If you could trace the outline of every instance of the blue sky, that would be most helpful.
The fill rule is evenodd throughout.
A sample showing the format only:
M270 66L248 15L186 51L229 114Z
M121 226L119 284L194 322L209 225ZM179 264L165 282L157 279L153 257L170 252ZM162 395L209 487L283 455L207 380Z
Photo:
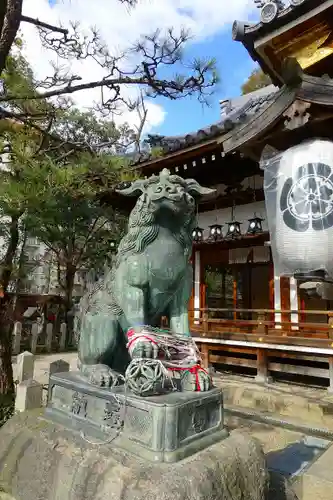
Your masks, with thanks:
M198 102L196 98L187 98L175 101L171 101L164 98L155 100L162 105L167 113L164 123L153 131L165 135L173 135L184 134L201 128L211 124L219 120L219 100L232 97L239 95L241 86L256 66L241 43L232 40L231 31L231 25L222 32L200 43L195 43L186 50L186 56L191 59L198 57L204 58L211 57L216 59L220 81L213 95L209 98L210 106L204 106Z
M210 106L205 106L198 102L196 98L188 98L172 101L165 98L158 98L152 101L160 105L166 113L163 123L153 128L150 132L165 135L182 135L209 125L219 120L220 115L219 106L219 100L234 97L240 94L240 88L255 67L254 63L240 42L232 41L231 24L221 24L221 30L215 30L213 36L192 41L185 49L185 60L190 60L196 58L216 58L220 82L217 86L214 93L209 99ZM106 17L105 3L110 0L99 1L100 9L96 6L96 11L100 10L101 16L98 20L101 24ZM57 0L46 0L52 11L68 2ZM72 3L73 8L72 15L79 15L79 8L88 2L81 0ZM114 32L111 21L107 21L107 32L111 35L108 42L114 44ZM139 35L146 32L139 22L136 26ZM164 77L171 78L170 67L162 72ZM257 16L251 9L245 16L250 19ZM237 0L238 4L252 3L251 0ZM214 14L215 6L214 2L219 0L212 0L211 4ZM220 9L219 16L224 15L225 11ZM199 18L199 23L202 27L203 20ZM176 71L181 72L181 68L175 68ZM133 20L133 13L129 19ZM190 9L187 15L191 16ZM165 4L169 0L163 0ZM157 26L161 25L157 20ZM100 28L98 23L96 28Z

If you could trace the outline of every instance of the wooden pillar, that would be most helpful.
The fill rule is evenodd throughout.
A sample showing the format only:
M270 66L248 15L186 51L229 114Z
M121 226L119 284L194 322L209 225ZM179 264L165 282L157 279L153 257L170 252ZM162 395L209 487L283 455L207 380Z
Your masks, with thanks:
M237 284L238 275L237 270L234 270L233 273L233 309L237 309L237 290L238 282ZM236 320L237 320L237 314L235 311L233 314L233 319Z
M296 279L292 277L289 281L290 289L290 309L298 311L299 307L298 308L299 303L298 290L297 281ZM291 320L291 329L294 330L298 330L299 316L298 312L296 313L291 313L290 322Z
M271 380L269 376L267 350L258 348L257 351L257 374L254 380L258 383L264 384L269 382Z
M201 251L197 250L194 255L194 324L198 324L200 319L200 312L199 310L201 306L200 296L201 292L200 287L201 269L200 258L200 252Z
M266 335L267 333L267 326L265 325L266 317L265 313L258 313L257 317L257 321L258 323L256 328L255 331L257 334L261 334Z
M328 313L328 317L329 333L328 331L329 338L333 340L333 312L329 311Z
M275 283L274 278L274 268L273 264L271 264L270 268L270 272L269 291L269 305L270 309L275 309L274 298L275 294L274 293L274 287ZM274 321L274 314L270 314L269 319L271 320L269 321Z
M209 367L209 349L208 344L204 343L202 344L201 345L201 349L202 365L207 371Z
M277 310L281 310L281 291L280 276L278 276L274 275L274 309ZM281 323L282 319L281 313L275 313L274 317L274 321L277 323ZM278 324L274 326L276 327L274 328L281 329L281 325Z
M329 385L327 389L328 393L333 394L333 358L332 356L328 358L329 366Z
M282 311L281 318L282 322L288 323L289 327L285 325L284 325L283 329L285 330L289 330L290 328L290 313L287 313L283 312L291 309L290 296L290 279L287 277L280 277L280 283L281 303L281 307Z
M209 331L208 319L208 312L206 311L205 310L202 314L202 322L203 332L203 336L207 336Z

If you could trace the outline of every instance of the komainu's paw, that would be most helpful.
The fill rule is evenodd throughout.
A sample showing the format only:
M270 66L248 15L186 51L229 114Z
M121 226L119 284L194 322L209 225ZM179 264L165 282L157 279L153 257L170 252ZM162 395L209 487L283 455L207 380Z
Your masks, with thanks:
M118 373L114 371L106 365L100 364L94 365L85 365L83 370L83 374L89 381L92 384L99 387L105 387L110 388L114 387L118 385L123 381L122 376Z
M148 339L144 338L141 340L137 340L133 346L132 350L131 350L130 354L132 358L157 359L158 355L158 348L156 344Z
M181 375L181 389L184 391L195 391L204 392L210 390L212 387L212 381L210 375L200 367L196 371L188 370L184 371Z

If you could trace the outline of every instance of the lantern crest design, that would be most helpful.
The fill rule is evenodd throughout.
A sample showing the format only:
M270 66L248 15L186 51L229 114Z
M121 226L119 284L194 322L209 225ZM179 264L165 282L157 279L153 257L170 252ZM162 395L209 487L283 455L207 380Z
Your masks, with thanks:
M316 231L327 229L333 226L333 173L331 167L326 164L320 163L308 163L298 168L295 178L290 177L286 180L281 192L280 201L280 207L285 224L291 229L298 232L303 232L310 228Z

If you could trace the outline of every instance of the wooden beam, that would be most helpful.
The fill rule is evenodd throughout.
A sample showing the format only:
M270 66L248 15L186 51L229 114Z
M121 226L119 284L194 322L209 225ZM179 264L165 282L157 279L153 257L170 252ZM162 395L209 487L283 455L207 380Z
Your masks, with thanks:
M269 360L273 358L284 360L295 360L306 363L308 362L317 363L328 363L328 359L327 355L321 355L315 356L302 353L297 353L290 351L286 352L274 350L267 350ZM256 356L257 349L253 348L227 346L223 345L209 344L209 351L213 353L220 353L215 355L219 357L224 357L227 359L235 357L234 355L244 355ZM254 366L256 366L256 360L251 360L254 362ZM201 344L198 341L197 344L200 347ZM210 358L216 354L211 354ZM252 359L248 358L241 358L244 359Z
M330 356L328 361L329 363L329 384L328 391L331 395L333 392L333 356Z
M299 353L320 355L333 356L333 344L328 345L320 339L315 339L315 342L311 342L311 339L300 339L306 341L306 343L302 342L289 344L285 343L285 337L280 337L276 339L276 343L271 342L269 337L268 342L246 340L224 339L218 339L210 337L206 338L192 336L193 340L198 344L205 343L219 345L223 349L224 346L243 347L250 348L282 351L289 352L295 352ZM252 338L256 336L251 335Z
M208 344L205 344L201 346L201 350L202 362L203 367L207 370L209 367L209 348Z
M180 149L174 152L171 152L161 157L159 157L137 164L132 167L132 170L139 170L143 169L147 172L152 172L158 170L160 170L166 166L172 164L175 166L178 164L182 164L195 156L199 154L203 156L209 152L213 152L217 147L221 152L221 147L217 145L216 139L211 139L205 142Z
M211 355L209 357L210 364L214 364L229 365L241 367L251 368L255 369L257 365L257 364L256 360L253 360L245 358L240 358L227 356Z
M276 373L284 373L288 374L313 377L318 378L329 379L329 370L324 368L309 367L309 366L294 365L291 363L281 363L275 362L273 363L265 362L261 375L255 377L256 382L261 383L266 383L271 381L271 372ZM211 364L215 364L247 368L258 369L258 365L256 360L254 360L243 358L239 358L226 356L210 355L209 360Z
M257 350L257 374L255 378L256 382L265 384L265 383L269 382L270 377L269 376L268 360L267 353L268 352L264 350L259 348Z

